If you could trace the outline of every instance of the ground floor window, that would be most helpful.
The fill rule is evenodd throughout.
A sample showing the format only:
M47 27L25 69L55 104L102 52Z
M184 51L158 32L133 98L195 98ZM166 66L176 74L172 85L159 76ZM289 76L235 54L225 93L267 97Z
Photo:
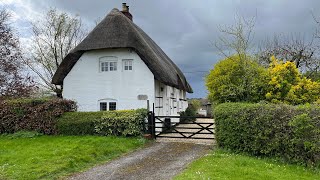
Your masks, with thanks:
M107 111L107 110L111 111L116 110L116 102L108 102L110 103L104 102L100 102L100 111Z
M116 102L109 102L109 111L117 110L116 109Z
M100 111L106 111L107 109L107 103L105 102L101 102L100 105Z

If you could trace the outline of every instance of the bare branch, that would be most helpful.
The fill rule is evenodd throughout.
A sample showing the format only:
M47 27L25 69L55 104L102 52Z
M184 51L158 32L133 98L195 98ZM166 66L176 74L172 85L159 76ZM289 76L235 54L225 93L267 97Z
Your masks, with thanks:
M31 58L25 62L34 73L41 79L42 83L46 88L52 90L50 91L56 92L59 97L61 97L62 88L51 84L52 77L66 55L82 40L86 33L83 29L81 19L76 16L71 16L65 13L61 13L54 9L50 9L42 20L31 23L33 30L33 41L34 45Z

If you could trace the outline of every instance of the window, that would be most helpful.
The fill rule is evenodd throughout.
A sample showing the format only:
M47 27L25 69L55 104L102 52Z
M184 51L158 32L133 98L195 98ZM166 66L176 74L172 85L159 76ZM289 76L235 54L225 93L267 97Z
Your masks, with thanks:
M116 71L117 69L117 62L109 62L110 66L110 71Z
M117 71L117 57L111 56L105 56L107 57L102 57L98 60L100 60L100 70L101 72L112 71Z
M117 62L102 62L100 63L101 71L101 72L110 71L116 71L117 69Z
M103 72L104 71L108 71L108 62L101 62L101 71Z
M131 71L133 68L133 60L123 60L123 69L126 71Z
M100 111L106 111L107 109L107 103L105 102L101 102L100 105Z
M116 102L109 102L109 111L117 110L116 109Z
M116 102L100 102L100 111L105 111L109 110L110 111L116 110Z

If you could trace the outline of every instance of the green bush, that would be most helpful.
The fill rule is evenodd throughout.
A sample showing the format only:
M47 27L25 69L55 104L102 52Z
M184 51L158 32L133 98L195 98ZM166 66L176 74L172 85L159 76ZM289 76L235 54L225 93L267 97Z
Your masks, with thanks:
M280 157L290 162L309 164L315 166L320 165L320 107L315 105L295 106L280 104L267 104L261 103L257 104L239 103L225 103L217 106L214 110L214 114L216 126L216 139L219 146L239 152L246 152L255 155L273 156Z
M76 111L76 106L75 102L67 100L59 99L16 99L14 100L0 101L0 134L5 133L14 133L20 131L36 131L40 133L47 134L56 134L56 127L55 129L57 118L65 112L72 111Z
M99 111L97 112L68 112L63 114L58 120L57 126L57 130L59 134L68 135L92 135L97 134L95 131L95 121L100 120L104 112L103 111Z
M148 110L144 109L139 109L137 110L127 110L111 111L107 111L103 114L102 118L96 121L95 122L95 129L98 134L105 135L127 136L137 136L142 134L144 127L145 120L147 117Z
M184 122L185 121L192 121L196 120L196 118L192 118L192 116L196 116L197 114L197 110L191 106L189 105L186 109L185 111L180 112L180 116L184 117L186 118L180 118L180 121Z

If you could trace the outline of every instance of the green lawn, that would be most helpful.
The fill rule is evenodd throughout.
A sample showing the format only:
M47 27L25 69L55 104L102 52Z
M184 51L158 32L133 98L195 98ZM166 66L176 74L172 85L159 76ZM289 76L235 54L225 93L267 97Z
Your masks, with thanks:
M320 180L320 174L319 170L315 170L307 169L301 166L285 164L276 161L271 159L259 159L254 157L243 155L236 154L221 150L215 150L210 154L192 163L182 174L178 175L175 179L179 179L183 180L188 179L195 179L234 180Z
M41 136L29 138L25 137L20 137L0 136L0 179L57 179L60 177L89 168L97 164L105 162L144 145L145 140L138 138L105 137L97 136Z

